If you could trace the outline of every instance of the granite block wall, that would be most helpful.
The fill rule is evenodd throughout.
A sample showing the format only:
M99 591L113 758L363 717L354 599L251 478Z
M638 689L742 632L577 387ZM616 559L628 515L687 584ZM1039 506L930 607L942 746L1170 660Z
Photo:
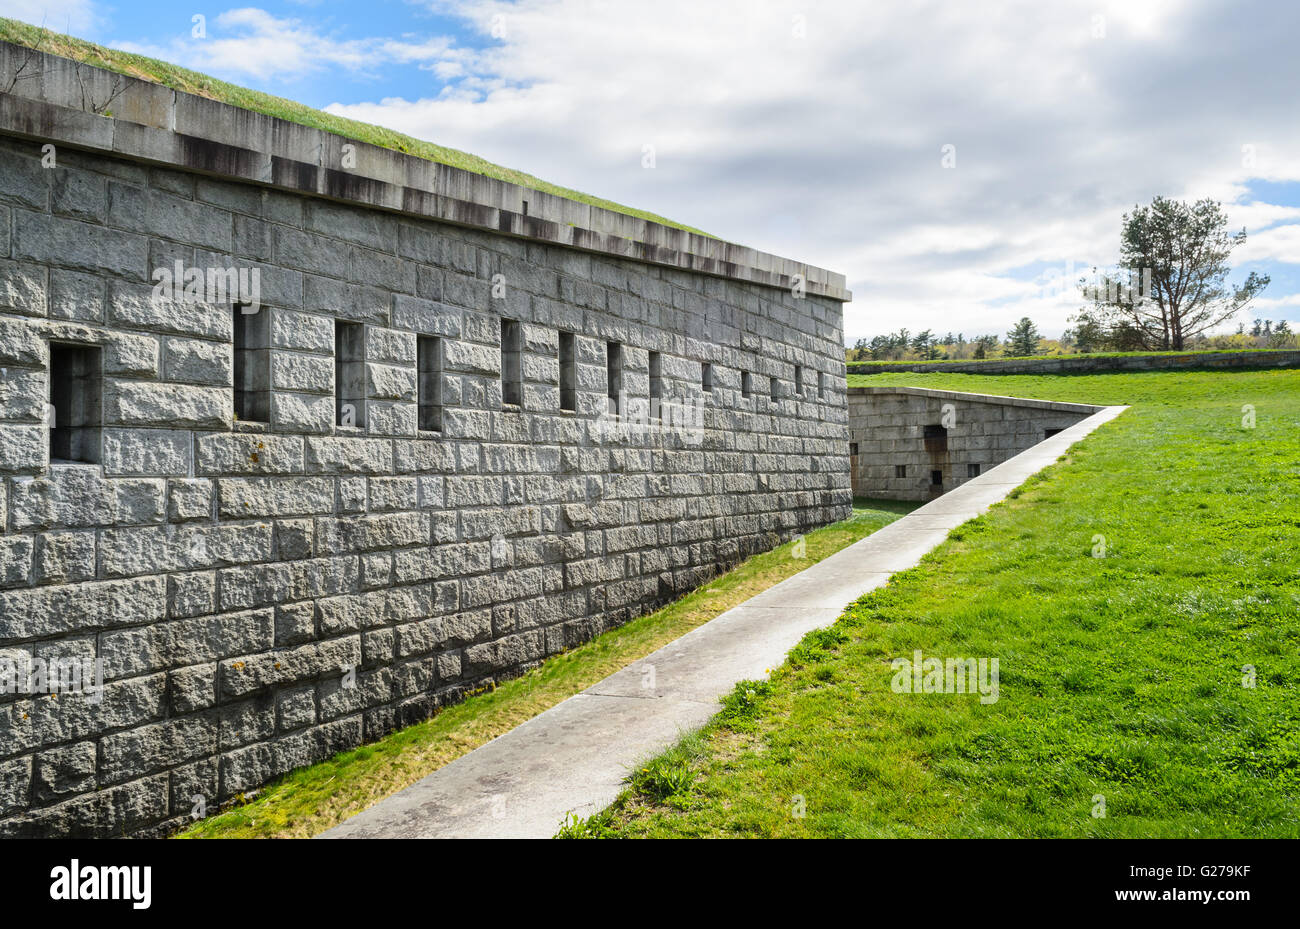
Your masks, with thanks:
M848 393L852 490L856 496L919 501L931 500L1101 409L1095 406L916 388L851 388Z
M16 668L82 662L103 674L97 700L81 693L0 692L0 836L159 834L281 773L381 736L680 595L745 557L849 514L850 491L841 304L834 299L646 263L62 147L49 167L37 142L0 136L0 656ZM257 271L258 300L224 299L156 298L156 271L175 268ZM608 416L610 374L621 379L617 418ZM621 369L611 373L609 343L617 343Z

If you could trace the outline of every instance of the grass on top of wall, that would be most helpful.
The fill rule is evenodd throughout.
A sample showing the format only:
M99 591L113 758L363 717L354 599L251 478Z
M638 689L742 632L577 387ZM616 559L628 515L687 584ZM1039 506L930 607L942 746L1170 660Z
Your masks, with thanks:
M794 541L749 559L673 603L601 635L590 642L548 659L534 670L439 712L431 719L315 765L289 773L268 785L253 799L195 824L180 837L304 837L318 834L464 754L515 727L777 583L899 518L920 504L895 501L855 501L851 518L806 534L804 558L795 557Z
M0 18L0 40L31 48L213 100L428 160L645 220L703 235L709 234L665 217L544 181L530 174L501 166L472 154L423 140L392 130L321 111L297 102L235 85L167 62L103 46L12 19Z
M767 682L743 682L705 730L641 766L615 806L563 830L565 836L938 837L1300 837L1300 370L1253 372L1155 372L1072 375L889 374L849 378L856 385L908 385L1130 407L983 515L959 527L917 566L855 603L833 627L809 634ZM999 700L984 705L977 694L894 692L892 660L920 649L924 657L999 659Z

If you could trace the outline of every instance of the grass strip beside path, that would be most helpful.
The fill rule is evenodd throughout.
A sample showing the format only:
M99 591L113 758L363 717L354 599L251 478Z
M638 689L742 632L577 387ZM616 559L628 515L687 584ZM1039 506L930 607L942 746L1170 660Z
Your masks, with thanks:
M917 505L892 501L856 501L852 517L804 536L805 558L794 558L794 541L754 557L666 607L607 632L588 643L546 660L539 668L439 712L435 717L313 766L287 774L264 788L254 800L194 824L182 837L305 837L318 834L575 694L788 577L885 526Z
M635 836L922 837L927 836L1298 837L1300 827L1300 370L1248 372L1141 372L1067 376L899 374L851 377L850 384L917 386L1099 404L1131 404L1131 409L1090 436L986 514L961 526L920 564L856 603L834 627L809 634L768 682L744 682L706 729L641 767L614 808L565 828L563 835ZM895 692L893 660L920 649L925 657L999 659L999 700L984 705L977 694Z

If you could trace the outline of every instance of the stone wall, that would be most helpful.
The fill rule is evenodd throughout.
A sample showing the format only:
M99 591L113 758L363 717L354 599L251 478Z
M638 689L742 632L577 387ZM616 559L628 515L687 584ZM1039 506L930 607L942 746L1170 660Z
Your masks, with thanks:
M1274 367L1287 368L1300 367L1300 350L1261 350L1256 351L1194 352L1119 356L1085 355L1008 360L976 360L915 363L903 362L861 362L848 365L849 374L871 374L895 372L924 373L1019 374L1056 374L1128 371L1267 368Z
M926 389L893 387L853 387L848 390L851 484L855 496L921 501L933 499L1101 409L1095 406Z
M850 513L840 299L655 264L64 146L46 168L39 138L0 137L0 656L19 664L39 657L101 660L102 696L0 694L0 836L159 834L286 771L381 736L686 592L742 558ZM235 418L235 337L248 316L231 302L156 301L152 274L179 262L186 268L257 269L264 346L249 326L244 391L265 399L265 424ZM53 463L46 405L58 389L85 391L94 409L71 426L93 461ZM361 324L357 427L336 424L336 322ZM621 417L607 416L608 342L621 344ZM650 392L686 404L686 418L661 427L644 409ZM567 372L575 411L561 410L560 334L571 333L575 357ZM420 392L436 382L440 431L421 430ZM503 318L517 323L505 352L519 404L502 403ZM439 371L422 370L417 337L437 337ZM62 366L74 348L95 374L73 382ZM701 391L704 364L711 365L711 392Z

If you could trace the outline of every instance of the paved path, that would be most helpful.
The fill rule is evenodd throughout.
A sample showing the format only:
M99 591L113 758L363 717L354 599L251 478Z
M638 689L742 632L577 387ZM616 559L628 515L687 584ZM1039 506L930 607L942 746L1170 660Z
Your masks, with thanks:
M704 725L718 711L718 700L740 680L763 678L807 632L833 623L853 600L886 583L893 572L913 567L955 527L985 511L1031 475L1056 460L1071 445L1127 408L1108 407L734 608L511 731L461 757L323 834L329 838L396 837L552 837L570 811L584 817L609 805L619 793L629 769L673 744L681 735Z

